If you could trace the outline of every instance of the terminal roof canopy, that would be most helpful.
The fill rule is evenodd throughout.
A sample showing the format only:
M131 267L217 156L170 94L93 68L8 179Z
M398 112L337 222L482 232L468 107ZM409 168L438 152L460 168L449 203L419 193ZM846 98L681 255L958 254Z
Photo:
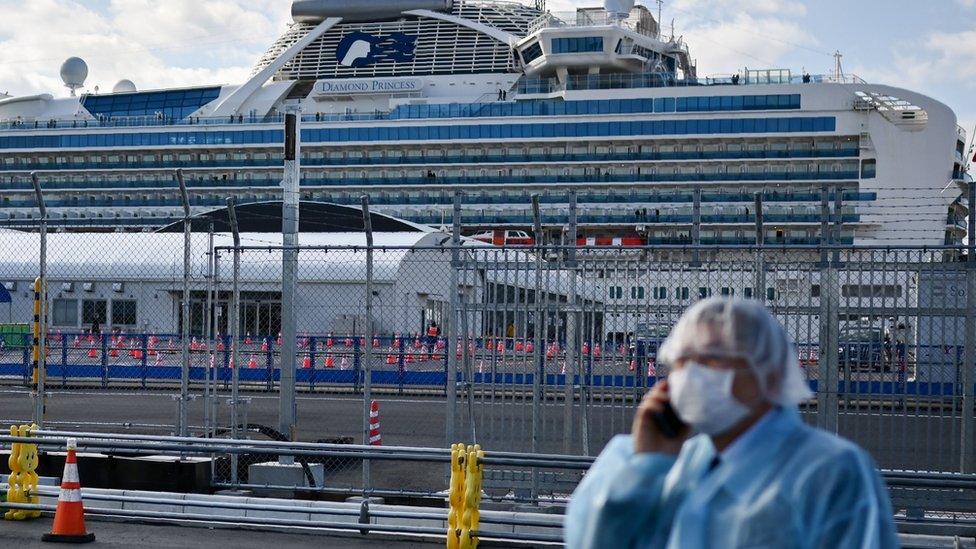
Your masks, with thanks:
M339 233L364 231L361 209L328 203L312 202L301 202L299 213L299 233ZM236 207L239 229L240 233L280 233L282 229L282 201L242 204ZM212 220L215 233L231 232L227 207L194 216L192 220L192 231L197 232L208 232ZM371 212L371 219L373 232L396 233L394 232L431 232L430 228L417 225L381 214ZM159 232L183 232L183 222L178 222L163 228Z

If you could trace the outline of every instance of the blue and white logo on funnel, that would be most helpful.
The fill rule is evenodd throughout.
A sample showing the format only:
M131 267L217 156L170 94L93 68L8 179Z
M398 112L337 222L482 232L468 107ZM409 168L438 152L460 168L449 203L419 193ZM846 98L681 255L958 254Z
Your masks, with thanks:
M341 65L349 67L364 67L383 62L413 62L417 37L399 33L393 33L388 36L380 37L357 31L347 35L339 42L336 52L336 58Z

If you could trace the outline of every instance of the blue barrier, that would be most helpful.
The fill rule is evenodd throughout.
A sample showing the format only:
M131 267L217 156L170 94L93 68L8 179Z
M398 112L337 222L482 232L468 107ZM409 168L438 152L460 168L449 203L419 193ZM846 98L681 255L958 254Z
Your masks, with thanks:
M48 364L47 371L49 379L59 379L63 382L78 381L178 381L181 376L181 368L177 366L147 366L144 359L129 365L70 365ZM837 388L838 394L953 397L959 396L956 384L947 382L901 381L839 381ZM443 369L411 371L400 368L398 364L391 370L372 370L372 383L381 386L401 387L408 386L429 386L444 387L447 376ZM330 369L300 369L297 373L297 382L307 384L361 384L362 371L357 369L344 370ZM605 374L585 376L586 383L591 389L608 388L652 388L657 378L628 375ZM495 372L474 373L472 381L473 385L533 385L534 373ZM244 383L274 383L280 379L280 370L263 367L255 369L241 368L239 378ZM0 363L0 376L22 379L28 371L23 364ZM562 387L569 376L561 374L546 374L541 380L544 386ZM230 383L232 368L217 367L215 377L218 382ZM204 381L206 368L194 366L190 370L190 380ZM572 375L572 383L579 386L582 376ZM820 384L816 380L808 382L815 393ZM462 374L458 373L455 379L458 384L465 381Z

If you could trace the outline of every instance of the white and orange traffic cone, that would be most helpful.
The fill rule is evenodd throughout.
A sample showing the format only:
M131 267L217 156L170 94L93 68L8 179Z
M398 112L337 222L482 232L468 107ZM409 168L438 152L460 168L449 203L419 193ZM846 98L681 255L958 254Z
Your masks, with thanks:
M372 400L370 407L369 434L369 446L382 446L382 438L380 430L379 407L377 400Z
M251 355L248 365L249 370L250 369L257 369L258 367L258 363L256 357L257 356Z
M71 543L79 544L95 541L95 535L86 531L80 481L78 472L76 455L77 441L73 439L67 439L67 454L60 492L51 534L44 534L41 541L48 542Z

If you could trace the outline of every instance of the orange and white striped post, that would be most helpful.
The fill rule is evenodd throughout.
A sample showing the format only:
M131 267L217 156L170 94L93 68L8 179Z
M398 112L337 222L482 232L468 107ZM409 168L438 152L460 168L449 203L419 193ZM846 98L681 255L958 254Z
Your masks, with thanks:
M380 430L379 407L377 400L372 400L370 407L369 436L369 445L374 446L382 446L382 438Z
M47 542L72 543L78 544L91 542L95 541L95 535L86 531L84 516L84 508L81 495L81 486L78 471L76 453L77 443L76 439L67 439L67 454L57 508L51 534L42 535L42 541Z

